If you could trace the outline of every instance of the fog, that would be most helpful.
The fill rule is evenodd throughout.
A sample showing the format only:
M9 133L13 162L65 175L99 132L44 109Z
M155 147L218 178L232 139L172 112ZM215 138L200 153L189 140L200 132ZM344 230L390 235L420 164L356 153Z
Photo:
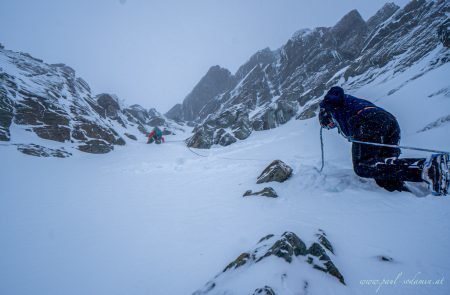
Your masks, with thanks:
M354 0L318 0L314 1L296 0L226 0L159 1L139 0L39 0L0 0L0 41L7 49L26 52L49 63L66 63L90 84L94 94L105 92L116 94L128 104L138 103L147 108L154 107L165 113L175 104L182 101L211 66L219 65L233 72L255 52L266 47L276 49L283 45L297 29L321 26L331 26L352 9L357 9L366 20L385 4L385 0L358 1ZM404 6L408 0L395 0L396 5Z

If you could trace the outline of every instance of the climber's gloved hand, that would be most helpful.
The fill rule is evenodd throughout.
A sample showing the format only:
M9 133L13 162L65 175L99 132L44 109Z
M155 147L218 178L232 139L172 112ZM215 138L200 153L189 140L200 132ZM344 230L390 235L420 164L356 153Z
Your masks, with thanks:
M336 127L336 125L331 114L324 109L322 108L320 108L319 115L319 121L322 128L328 129L332 129Z

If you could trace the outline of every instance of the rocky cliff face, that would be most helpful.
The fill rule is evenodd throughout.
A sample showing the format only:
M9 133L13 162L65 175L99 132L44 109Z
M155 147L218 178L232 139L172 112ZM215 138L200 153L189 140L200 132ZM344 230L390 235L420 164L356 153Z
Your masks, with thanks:
M73 69L63 64L56 64L50 65L25 53L18 53L7 50L2 47L0 49L0 141L8 142L17 145L20 151L39 156L71 155L64 150L73 148L90 153L105 153L111 151L115 145L125 145L127 140L136 136L139 132L146 133L154 126L161 126L169 128L175 128L174 124L169 122L160 114L154 110L148 111L139 106L125 107L116 96L108 94L92 95L89 85L82 79L76 76ZM40 145L28 145L32 134L37 135Z
M194 121L197 125L187 142L188 146L200 148L210 148L213 144L227 145L246 138L254 131L270 129L285 123L293 118L308 119L315 116L319 100L332 85L340 85L350 92L361 88L390 71L395 75L401 74L425 57L429 57L431 61L419 75L449 62L449 22L448 18L449 2L444 0L429 1L423 0L414 0L401 9L393 3L386 4L372 17L365 21L356 10L350 12L331 28L322 27L297 31L280 49L273 51L267 48L256 53L231 77L227 76L227 81L231 81L228 88L222 91L218 88L210 95L206 94L194 105L191 98L186 98L182 105L178 105L172 109L180 114L189 113L191 117L179 116L182 120ZM398 90L393 88L391 94ZM199 112L191 112L193 108Z
M227 69L224 69L218 66L212 66L206 74L194 88L190 94L186 97L181 106L179 105L174 106L166 115L169 118L176 120L194 121L200 118L202 118L206 111L202 111L205 105L207 105L219 94L235 85L235 79Z

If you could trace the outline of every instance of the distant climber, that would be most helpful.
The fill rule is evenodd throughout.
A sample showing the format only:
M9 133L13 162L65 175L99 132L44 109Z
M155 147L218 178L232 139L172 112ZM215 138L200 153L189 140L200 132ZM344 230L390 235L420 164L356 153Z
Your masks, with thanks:
M154 142L157 144L160 144L165 142L162 131L157 127L154 127L152 131L152 132L149 133L148 137L147 144L150 144Z
M352 142L352 156L354 172L360 177L373 178L378 185L389 191L410 191L403 182L420 182L425 181L435 195L447 195L449 188L449 176L448 172L449 160L448 154L434 154L429 158L398 158L401 152L399 148L378 146ZM343 89L335 86L330 89L320 104L319 120L322 127L327 129L338 128L339 133L351 141L355 140L365 142L398 145L400 140L400 128L396 119L392 114L368 101L345 94Z

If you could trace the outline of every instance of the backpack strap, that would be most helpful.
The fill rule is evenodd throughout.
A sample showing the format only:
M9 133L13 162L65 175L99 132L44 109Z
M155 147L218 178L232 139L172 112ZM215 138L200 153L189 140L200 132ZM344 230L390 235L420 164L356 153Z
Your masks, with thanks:
M357 115L359 115L365 111L371 109L378 108L374 106L369 106L367 107L366 107L362 109L357 112Z

